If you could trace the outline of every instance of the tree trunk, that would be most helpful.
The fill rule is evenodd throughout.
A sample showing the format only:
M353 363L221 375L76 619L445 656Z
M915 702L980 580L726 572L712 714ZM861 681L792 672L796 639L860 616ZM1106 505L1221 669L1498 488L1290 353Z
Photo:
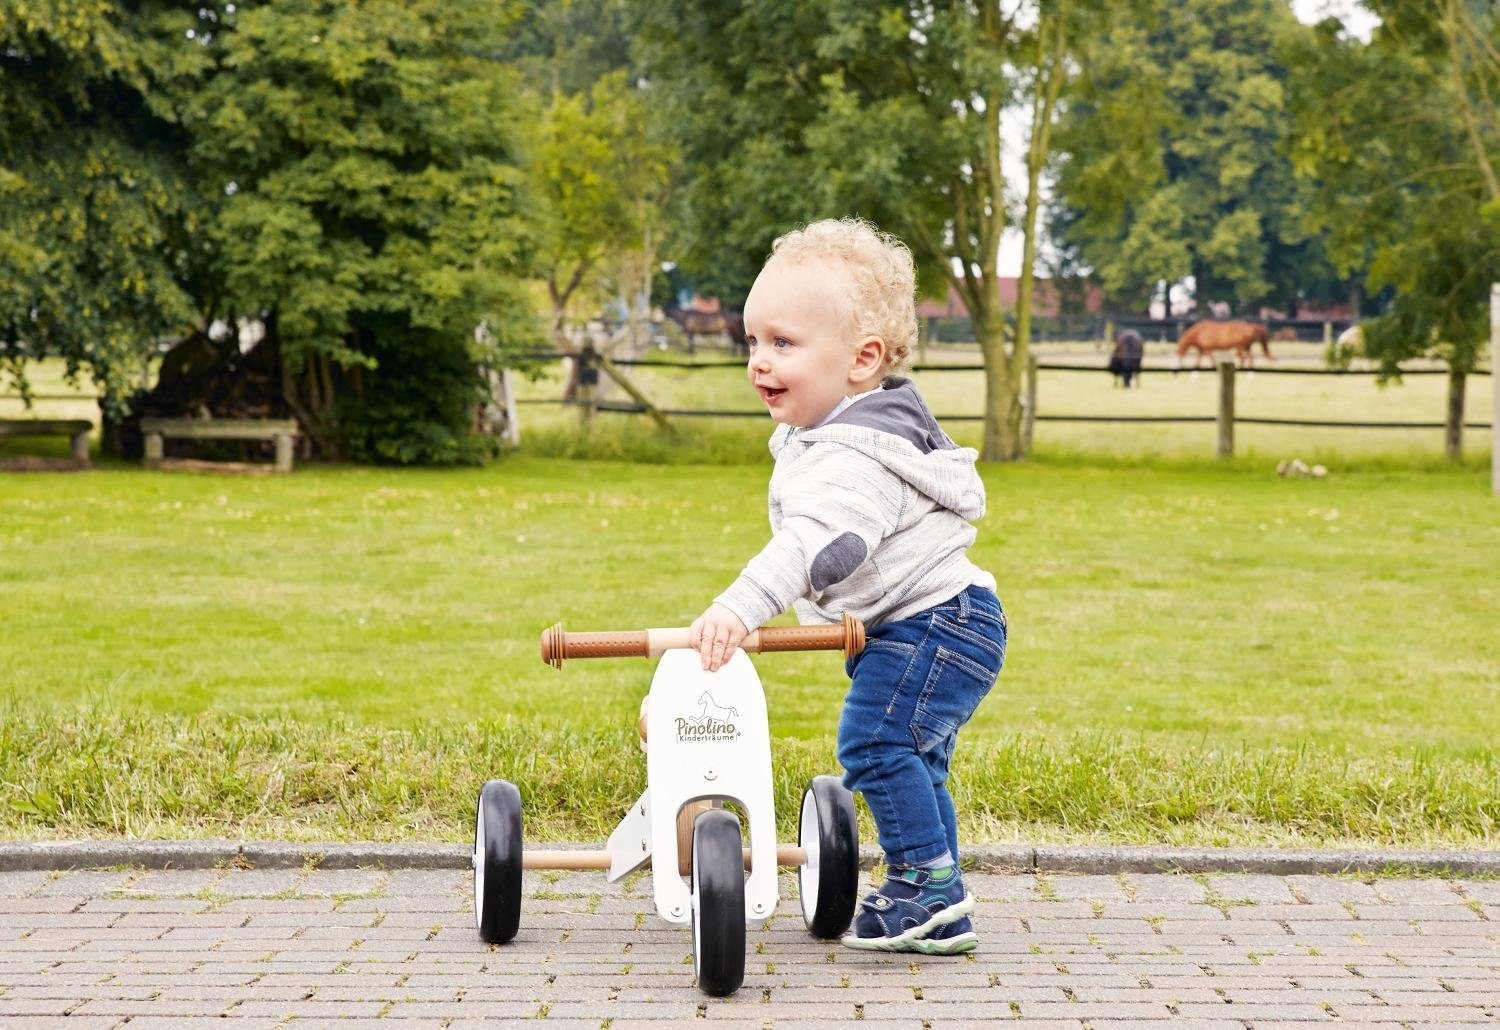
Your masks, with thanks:
M111 411L109 406L101 404L100 447L100 454L118 458L125 458L125 450L120 429L119 421L111 415Z
M333 363L326 355L319 355L313 369L313 373L321 382L320 391L323 401L322 415L328 422L332 420L336 403L336 393L334 384Z
M275 349L275 363L280 373L281 396L297 419L301 430L311 442L314 449L321 456L334 460L342 458L333 440L323 433L320 419L304 404L297 385L297 378L287 359L286 350L280 338L278 321L274 313L267 317L265 329L266 337L261 346L272 345Z
M1462 368L1450 367L1448 378L1448 390L1445 426L1445 453L1450 460L1457 461L1461 458L1465 400L1466 373Z
M972 312L975 333L984 358L986 394L981 453L982 461L1015 461L1024 458L1021 422L1022 409L1019 393L1019 379L1013 375L1004 337L1004 323L997 292L987 289L981 291L977 310Z
M1050 132L1053 114L1066 73L1063 61L1066 5L1059 5L1055 14L1050 59L1039 63L1032 106L1032 124L1027 156L1027 184L1022 225L1023 251L1016 302L1015 339L1009 361L1009 380L1013 390L1028 376L1037 246L1037 220L1040 207L1040 180L1050 147ZM1024 458L1029 448L1029 434L1019 430L1019 419L1024 413L1024 405L1015 404L1017 457Z
M1201 261L1194 259L1192 270L1194 282L1192 319L1199 319L1212 318L1212 313L1209 307L1210 276L1205 265Z
M635 291L627 289L627 305L633 356L648 347L650 340L651 305L650 300L653 272L656 262L657 244L649 222L643 226L641 261L639 269L640 279ZM628 297L630 292L636 292L636 296Z
M589 262L581 262L574 270L567 283L559 288L555 271L549 275L547 284L552 310L550 332L556 347L565 354L576 353L565 331L566 310L571 297L588 269ZM575 358L569 364L569 371L563 394L563 403L571 403L577 399L579 371L579 361Z

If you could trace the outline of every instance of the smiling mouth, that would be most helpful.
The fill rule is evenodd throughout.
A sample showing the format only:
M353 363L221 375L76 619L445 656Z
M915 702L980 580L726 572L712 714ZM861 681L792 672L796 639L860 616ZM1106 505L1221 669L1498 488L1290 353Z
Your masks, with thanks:
M785 388L773 388L757 385L757 389L762 397L763 401L769 402L785 393Z

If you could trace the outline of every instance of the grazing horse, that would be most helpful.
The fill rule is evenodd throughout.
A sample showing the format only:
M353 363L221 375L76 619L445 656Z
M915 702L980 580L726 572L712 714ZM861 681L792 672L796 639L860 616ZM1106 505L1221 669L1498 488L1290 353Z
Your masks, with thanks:
M1123 330L1115 334L1114 348L1109 360L1108 370L1126 389L1140 376L1143 354L1143 343L1141 335L1133 330Z
M746 346L743 316L738 312L730 310L702 311L691 309L672 308L666 311L667 317L678 324L688 339L690 351L694 348L697 336L704 335L716 336L723 334L728 336L737 353L745 353Z
M1261 346L1267 359L1274 360L1269 350L1267 329L1264 325L1242 321L1219 322L1204 320L1195 323L1184 332L1176 348L1176 354L1180 365L1182 359L1189 350L1196 349L1195 369L1201 366L1202 359L1211 351L1234 350L1244 367L1253 367L1252 347L1257 341Z

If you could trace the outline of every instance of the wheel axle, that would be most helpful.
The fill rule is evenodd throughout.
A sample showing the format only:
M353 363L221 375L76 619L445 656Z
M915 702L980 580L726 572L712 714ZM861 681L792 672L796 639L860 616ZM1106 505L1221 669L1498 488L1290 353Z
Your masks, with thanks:
M608 870L612 863L611 853L606 850L528 850L522 852L522 869ZM777 862L779 866L797 867L805 864L807 860L806 849L798 846L785 845L777 847ZM744 848L744 863L747 871L751 868L750 849ZM650 868L649 860L643 868Z

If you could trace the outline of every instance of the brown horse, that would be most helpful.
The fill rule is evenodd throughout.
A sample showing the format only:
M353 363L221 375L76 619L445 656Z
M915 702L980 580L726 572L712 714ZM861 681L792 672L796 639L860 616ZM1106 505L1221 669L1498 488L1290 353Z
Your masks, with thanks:
M1261 346L1267 359L1274 360L1269 350L1267 329L1264 325L1242 321L1221 322L1206 320L1195 323L1184 332L1176 348L1176 354L1179 360L1190 350L1196 349L1195 369L1201 366L1202 358L1211 351L1233 350L1245 367L1253 367L1252 347L1257 341Z
M694 309L671 308L666 311L667 317L678 324L687 338L690 352L693 352L697 336L727 336L737 352L743 353L745 349L745 334L742 314L732 310L702 311Z

